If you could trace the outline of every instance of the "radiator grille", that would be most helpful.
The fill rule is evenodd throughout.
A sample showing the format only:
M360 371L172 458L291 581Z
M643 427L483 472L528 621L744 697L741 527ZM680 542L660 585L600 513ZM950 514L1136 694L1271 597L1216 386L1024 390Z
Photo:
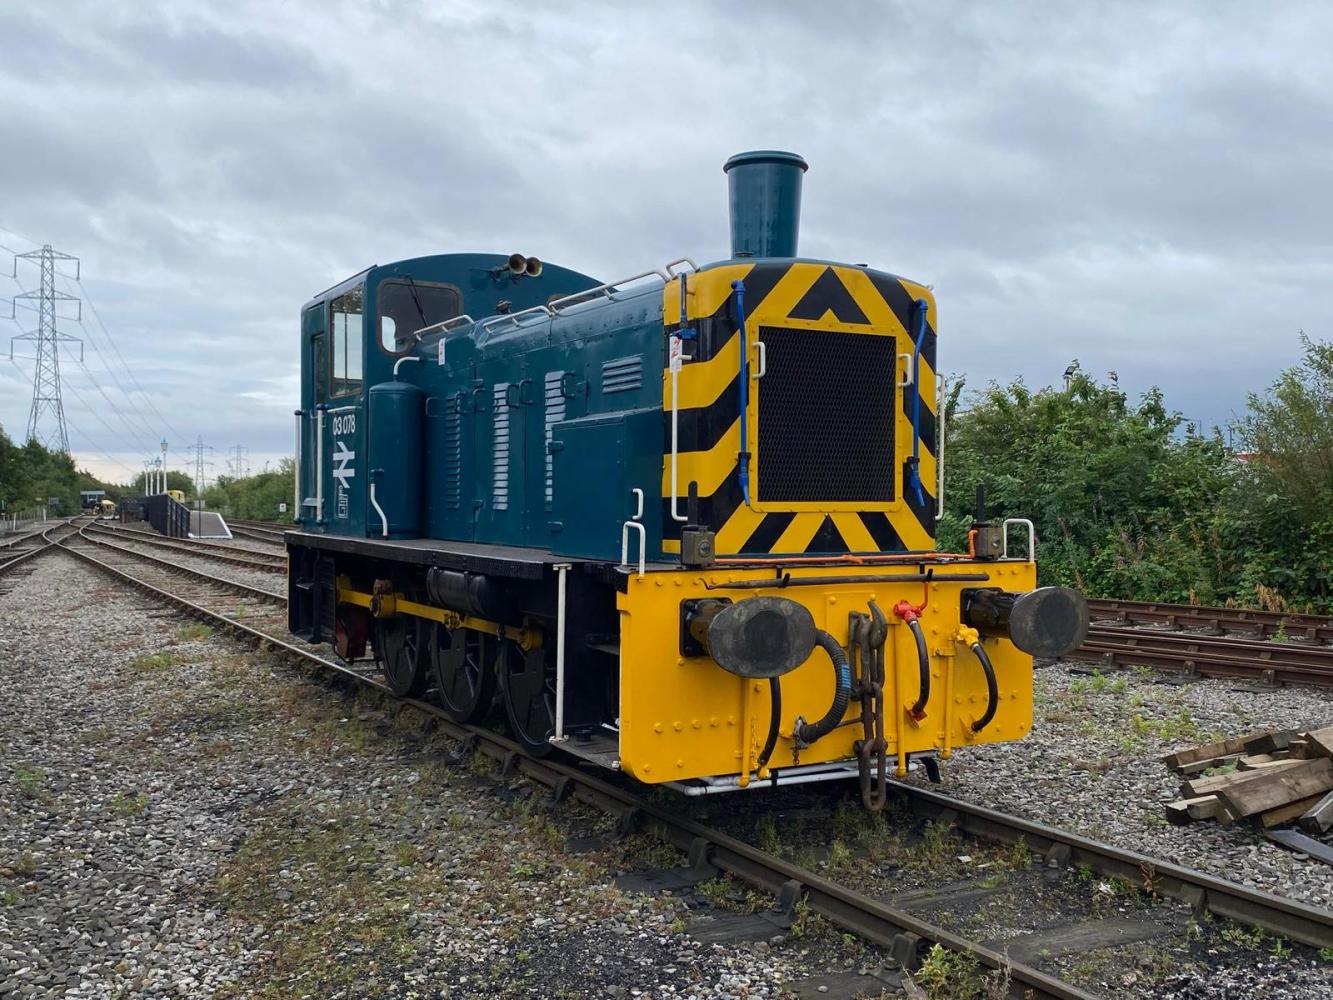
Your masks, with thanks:
M766 352L766 374L757 382L758 404L757 476L758 499L765 503L882 503L894 500L895 339L887 336L786 328L760 328Z
M545 509L551 512L553 505L553 467L554 457L549 448L553 435L553 428L555 424L565 419L565 397L562 390L565 371L552 371L545 374L544 381L544 437L546 450L545 459Z
M456 510L461 507L462 487L462 419L459 407L459 393L448 398L448 408L445 414L443 447L445 456L444 487L445 504L448 508Z
M497 510L507 510L509 505L509 456L510 452L509 409L507 399L509 383L497 383L493 388L494 432L493 441L493 507Z

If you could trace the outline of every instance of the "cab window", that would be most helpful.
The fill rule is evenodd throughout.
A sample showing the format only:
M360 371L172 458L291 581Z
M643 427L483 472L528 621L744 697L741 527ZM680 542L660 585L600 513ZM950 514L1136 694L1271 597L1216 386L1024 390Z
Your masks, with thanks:
M330 307L331 347L331 370L330 387L332 396L343 396L358 392L362 386L362 318L364 294L363 288L358 287L332 300Z
M462 297L455 287L412 280L391 279L382 283L378 290L379 336L381 349L391 354L404 354L414 346L414 332L460 315Z

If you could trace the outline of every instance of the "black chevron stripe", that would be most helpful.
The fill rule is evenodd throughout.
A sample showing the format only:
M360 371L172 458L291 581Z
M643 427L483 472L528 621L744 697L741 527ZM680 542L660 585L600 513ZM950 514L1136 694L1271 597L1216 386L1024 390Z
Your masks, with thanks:
M880 512L865 512L857 514L860 519L875 542L879 552L892 552L905 551L906 547L887 514Z
M714 401L706 406L680 409L678 415L679 452L699 452L711 450L739 417L739 372ZM668 400L664 430L664 451L670 455L670 425L671 419Z
M935 509L935 498L931 490L932 484L923 481L924 504L918 504L913 491L908 488L904 482L903 498L922 527L929 536L933 538L936 532L936 524L934 519Z
M843 323L868 325L870 321L836 272L830 267L826 267L790 312L790 318L814 321L822 319L826 313L832 311L836 320Z
M775 512L765 514L756 528L740 547L739 551L743 553L770 553L774 545L796 516L795 512Z
M867 272L874 286L906 332L913 348L915 343L915 321L916 301L896 277L874 272ZM937 339L936 331L928 323L923 341L921 355L931 369L935 370Z
M920 448L923 453L927 452L933 455L936 441L936 426L937 416L924 395L920 403L919 417L920 435ZM913 411L913 389L909 388L902 392L902 412L910 423ZM901 451L904 456L911 456L911 440L909 436L903 443Z
M826 515L811 541L804 550L808 553L831 554L841 554L849 552L850 548L830 516Z
M734 307L734 295L728 295L710 316L697 320L698 341L693 353L695 361L706 361L718 355L728 346L739 329ZM747 319L758 311L764 301L791 268L791 264L756 264L745 277L745 308Z
M699 497L699 522L717 531L743 503L743 499L736 470L733 468L713 494ZM662 501L664 538L679 539L681 532L681 523L672 521L670 514L671 504L670 497L663 496ZM682 493L687 490L689 484L681 484Z

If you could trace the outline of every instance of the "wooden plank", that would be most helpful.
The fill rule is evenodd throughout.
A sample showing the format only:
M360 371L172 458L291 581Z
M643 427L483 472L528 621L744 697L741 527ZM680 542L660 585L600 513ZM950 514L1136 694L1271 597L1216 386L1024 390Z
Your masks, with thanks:
M1317 760L1301 761L1288 768L1280 769L1274 768L1255 773L1243 780L1232 783L1216 790L1229 811L1238 817L1246 817L1278 808L1299 800L1321 795L1333 788L1333 760L1322 758Z
M1329 792L1299 818L1299 827L1308 833L1322 833L1333 827L1333 792Z
M1303 737L1297 737L1291 741L1288 747L1289 756L1294 759L1307 759L1313 755L1310 750L1310 743Z
M1197 820L1215 818L1222 807L1221 802L1215 794L1200 797L1177 800L1166 805L1166 818L1174 825L1186 825Z
M1285 749L1297 734L1295 730L1281 730L1264 734L1264 735L1246 739L1245 744L1245 751L1249 754L1260 754L1271 753L1277 750Z
M1252 816L1251 821L1254 825L1265 829L1295 821L1320 800L1320 795L1315 795L1290 802L1285 805Z
M1247 773L1271 769L1280 765L1294 762L1291 758L1283 757L1270 760L1260 760L1256 758L1241 758L1238 762L1238 772Z
M1164 764L1174 770L1186 765L1212 758L1243 754L1249 741L1256 741L1265 736L1272 735L1272 731L1260 731L1246 736L1234 738L1172 753L1162 758Z
M1295 760L1275 761L1269 766L1248 771L1238 771L1225 774L1194 778L1183 782L1180 787L1182 797L1188 798L1214 794L1223 788L1236 783L1261 778L1299 766L1307 762Z
M1271 763L1276 759L1272 754L1268 753L1249 755L1240 757L1237 762L1239 770L1251 770L1256 768L1261 765Z
M1333 727L1325 728L1304 733L1303 735L1308 751L1315 755L1327 758L1333 757Z

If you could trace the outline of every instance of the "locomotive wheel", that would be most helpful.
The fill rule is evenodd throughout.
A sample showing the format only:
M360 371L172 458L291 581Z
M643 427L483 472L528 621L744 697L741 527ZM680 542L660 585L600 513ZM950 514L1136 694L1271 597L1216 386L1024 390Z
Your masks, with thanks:
M409 616L394 616L376 621L374 631L374 650L377 662L392 692L399 697L417 697L424 691L426 680L426 663L421 651L426 622Z
M482 632L464 628L450 630L436 622L430 630L429 655L434 679L442 706L452 719L463 724L475 723L487 714L492 705L496 689L496 669L497 641L495 637Z
M511 733L527 752L534 756L544 756L553 749L548 740L554 731L555 699L554 674L546 669L546 657L541 649L525 652L515 642L506 640L501 649L499 671L505 707Z

